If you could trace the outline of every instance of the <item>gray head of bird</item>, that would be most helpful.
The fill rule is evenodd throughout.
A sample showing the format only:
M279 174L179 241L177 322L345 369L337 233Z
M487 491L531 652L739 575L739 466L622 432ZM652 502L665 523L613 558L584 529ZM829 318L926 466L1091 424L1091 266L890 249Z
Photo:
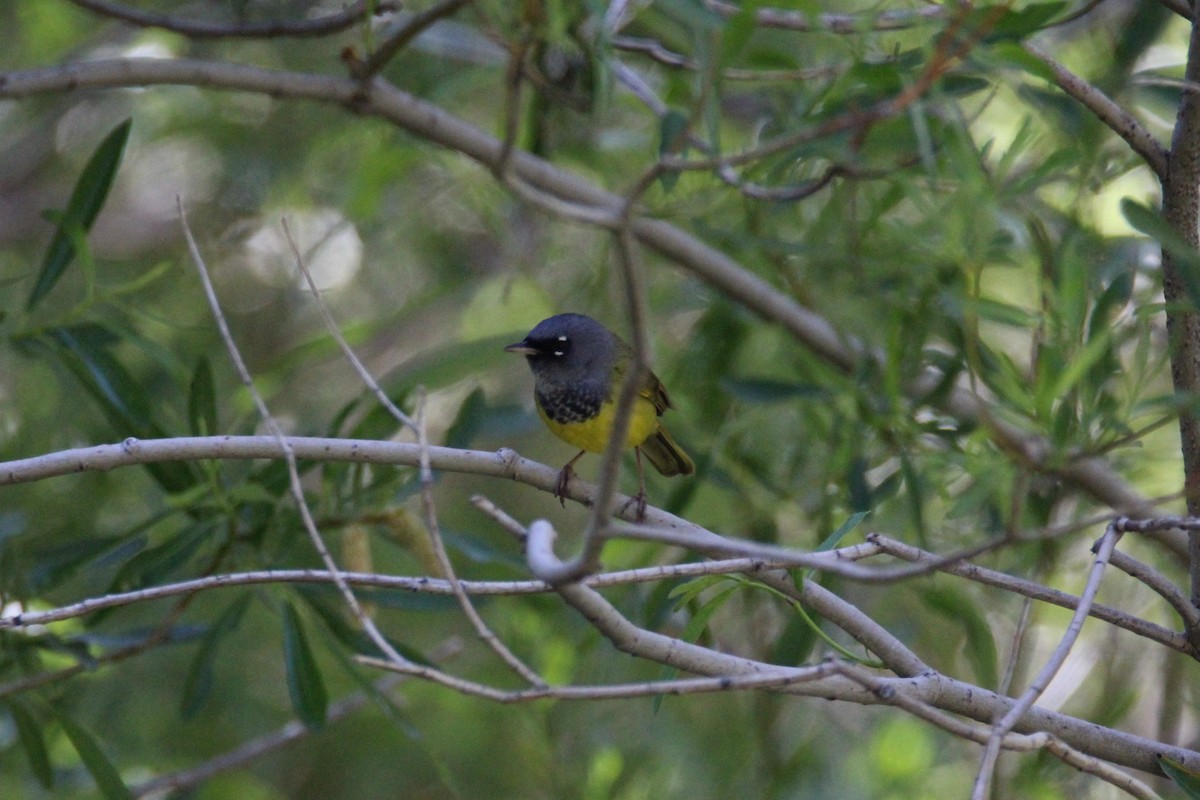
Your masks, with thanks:
M593 380L608 378L618 356L628 346L596 320L584 315L568 313L547 318L534 327L523 340L505 347L505 351L524 355L535 375L554 378L588 378Z

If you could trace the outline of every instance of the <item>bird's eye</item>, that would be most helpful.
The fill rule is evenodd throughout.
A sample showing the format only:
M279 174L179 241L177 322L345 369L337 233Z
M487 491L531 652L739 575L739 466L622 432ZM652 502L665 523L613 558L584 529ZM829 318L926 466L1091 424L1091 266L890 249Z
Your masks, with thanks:
M557 350L553 351L553 355L560 357L564 355L564 351L562 350Z

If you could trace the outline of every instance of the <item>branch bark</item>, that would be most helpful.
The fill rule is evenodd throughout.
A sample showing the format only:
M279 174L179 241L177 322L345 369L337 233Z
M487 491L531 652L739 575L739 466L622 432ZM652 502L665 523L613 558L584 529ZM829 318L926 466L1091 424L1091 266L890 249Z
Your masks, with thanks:
M1162 251L1164 293L1173 382L1176 394L1184 401L1180 404L1180 430L1188 513L1193 516L1200 514L1200 418L1194 405L1200 396L1200 318L1186 289L1187 281L1183 273L1191 267L1177 259L1164 247ZM1200 96L1194 92L1182 92L1172 139L1169 169L1162 183L1163 215L1170 226L1194 249L1200 244L1197 225L1200 220ZM1190 563L1192 604L1200 607L1200 532L1192 531L1188 533L1188 558ZM1192 23L1184 81L1193 85L1200 81L1200 25L1197 17ZM1193 627L1188 633L1193 645L1200 646L1200 628Z

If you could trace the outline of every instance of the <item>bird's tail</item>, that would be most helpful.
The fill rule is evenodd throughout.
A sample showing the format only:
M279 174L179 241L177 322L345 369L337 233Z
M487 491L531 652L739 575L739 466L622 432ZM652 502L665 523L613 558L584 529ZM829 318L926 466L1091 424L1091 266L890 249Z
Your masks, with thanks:
M649 437L640 445L640 449L661 474L668 477L680 474L689 475L695 472L695 465L688 456L676 443L665 429L659 426L656 432Z

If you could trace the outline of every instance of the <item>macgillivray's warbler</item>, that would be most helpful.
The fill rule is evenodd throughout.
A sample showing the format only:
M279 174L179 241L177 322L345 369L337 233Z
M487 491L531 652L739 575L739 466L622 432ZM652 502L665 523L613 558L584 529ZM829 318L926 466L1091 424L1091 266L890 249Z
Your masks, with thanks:
M506 351L525 355L535 377L534 395L538 415L556 436L581 450L560 471L555 493L562 503L573 472L573 466L586 452L603 453L611 436L615 420L617 401L626 373L634 364L635 352L631 346L594 319L584 315L567 313L547 318L534 327L523 340L505 347ZM664 428L658 418L672 405L661 381L647 370L634 402L624 447L635 448L639 475L638 516L643 517L645 500L642 452L663 476L694 474L695 466Z

